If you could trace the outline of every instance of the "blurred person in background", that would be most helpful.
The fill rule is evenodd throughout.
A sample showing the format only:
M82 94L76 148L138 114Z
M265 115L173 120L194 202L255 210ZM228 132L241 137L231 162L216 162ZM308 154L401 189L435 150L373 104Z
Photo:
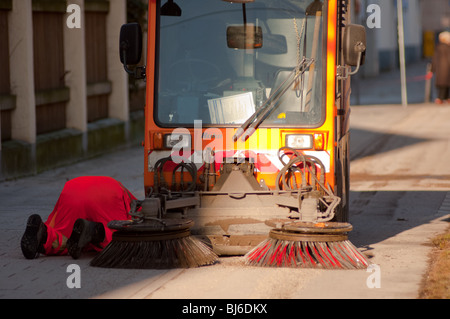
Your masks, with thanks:
M439 43L435 49L435 53L432 60L432 72L435 76L435 84L438 92L438 96L435 102L437 104L450 103L450 31L445 31L439 34Z

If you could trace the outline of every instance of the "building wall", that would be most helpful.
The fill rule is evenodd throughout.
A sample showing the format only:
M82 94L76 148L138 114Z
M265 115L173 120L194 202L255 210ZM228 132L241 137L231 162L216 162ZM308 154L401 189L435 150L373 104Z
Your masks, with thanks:
M433 56L439 33L445 30L450 30L450 1L446 0L421 0L420 5L422 16L423 28L424 50L423 54L425 58L430 58Z
M427 31L439 32L444 30L450 28L450 2L447 0L420 0L420 8L422 13L423 29Z
M367 65L365 65L362 71L365 76L376 76L381 72L398 68L399 59L398 54L398 24L396 0L389 1L383 0L352 0L353 8L353 22L365 25L367 33L367 50L366 57ZM411 63L419 60L422 56L422 20L421 9L419 0L403 0L404 30L406 62ZM373 4L379 6L380 10L380 28L367 28L367 19L372 12L367 12L368 6Z
M378 32L378 36L376 42L379 52L379 57L380 71L396 69L399 63L398 52L398 25L396 1L379 1L382 12L382 29L385 28L382 32ZM419 3L419 0L403 0L404 35L405 43L405 56L407 64L420 60L422 47L422 27Z
M121 25L126 23L127 4L124 0L0 0L0 26L4 26L0 35L0 41L8 43L0 49L0 63L9 67L2 70L2 79L0 86L1 133L0 156L0 180L38 173L47 169L71 163L109 151L128 143L135 143L141 140L139 127L143 125L143 109L130 115L128 77L119 61L119 34ZM69 28L67 22L72 12L66 12L68 4L77 4L81 9L81 28Z

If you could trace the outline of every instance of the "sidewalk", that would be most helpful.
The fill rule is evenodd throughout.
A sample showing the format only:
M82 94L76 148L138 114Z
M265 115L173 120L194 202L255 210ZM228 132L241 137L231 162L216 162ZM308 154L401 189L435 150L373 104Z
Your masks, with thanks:
M384 72L375 77L368 77L364 78L361 72L352 77L352 86L351 105L355 106L360 105L396 104L402 104L402 99L400 69L396 69L388 72ZM427 67L429 60L422 60L406 66L407 92L408 104L425 103L425 86L426 82L425 78ZM431 91L431 102L436 96L434 82L432 80ZM371 63L367 61L365 63Z
M0 298L40 299L55 298L61 299L90 298L124 286L150 278L155 278L165 271L151 270L122 270L93 268L88 265L93 255L85 254L78 260L73 260L70 256L42 257L35 260L27 260L23 257L20 247L20 240L25 228L28 216L32 214L39 214L45 220L51 212L61 192L66 181L81 175L104 176L110 176L120 181L138 198L143 198L143 147L129 147L117 152L72 165L48 171L35 176L0 183ZM67 270L70 264L77 264L81 270L81 289L70 289L66 282L71 274Z

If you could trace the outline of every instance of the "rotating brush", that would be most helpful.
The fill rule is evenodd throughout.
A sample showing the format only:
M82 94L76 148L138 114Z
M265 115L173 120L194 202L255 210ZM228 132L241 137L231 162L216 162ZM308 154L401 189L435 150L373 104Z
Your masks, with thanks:
M190 230L194 224L192 220L180 218L160 218L154 217L152 212L137 213L131 214L140 218L126 221L111 221L107 226L114 231L111 242L91 261L91 266L107 268L144 269L192 268L214 264L219 258L207 244L195 237L191 236Z
M307 268L344 269L364 269L368 267L369 263L367 259L348 239L347 232L352 231L352 226L347 223L334 223L336 222L322 223L292 222L271 230L268 238L245 255L246 265L265 267L284 267Z

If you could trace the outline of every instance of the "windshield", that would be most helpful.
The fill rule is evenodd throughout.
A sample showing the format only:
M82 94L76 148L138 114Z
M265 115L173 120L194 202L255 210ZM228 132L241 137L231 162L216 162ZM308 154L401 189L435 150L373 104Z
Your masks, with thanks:
M323 31L322 2L318 0L258 0L244 4L218 0L177 0L173 1L162 0L159 43L157 91L155 102L155 121L162 126L192 126L195 120L201 120L203 125L232 125L239 126L245 122L277 94L276 104L265 118L261 126L317 126L323 121L322 84L322 57ZM302 66L305 57L314 61L293 83L289 80ZM289 88L279 95L280 88L287 83L291 83Z

